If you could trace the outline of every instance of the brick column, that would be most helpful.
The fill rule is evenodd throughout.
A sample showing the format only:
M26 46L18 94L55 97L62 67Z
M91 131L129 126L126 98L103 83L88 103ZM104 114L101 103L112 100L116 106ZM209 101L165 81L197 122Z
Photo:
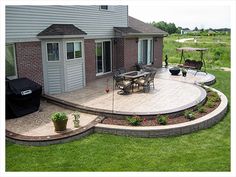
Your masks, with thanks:
M138 43L136 38L131 38L133 39L125 39L124 44L124 67L128 70L126 71L134 70L134 66L138 61Z
M154 61L153 66L158 68L162 67L163 50L163 38L157 38L155 39L154 37L154 49L153 47L154 53L153 59Z
M86 79L86 83L90 82L96 79L96 61L95 59L96 55L95 40L93 39L85 39L84 41L85 57L85 69Z

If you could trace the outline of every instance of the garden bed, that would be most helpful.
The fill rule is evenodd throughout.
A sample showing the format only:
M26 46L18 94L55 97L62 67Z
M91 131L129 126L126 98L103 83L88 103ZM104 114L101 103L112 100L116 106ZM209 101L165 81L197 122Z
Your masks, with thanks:
M206 115L215 110L219 105L221 100L220 99L219 95L215 92L210 90L211 89L206 89L207 93L207 97L206 101L203 105L199 105L194 108L186 110L182 115L176 117L172 117L168 115L162 116L162 119L165 119L163 124L160 121L160 117L159 115L151 117L152 118L142 118L138 116L127 117L127 119L118 119L107 117L101 122L104 124L118 125L129 126L154 126L165 125L169 125L187 122L197 119ZM192 117L187 115L190 115L188 114L195 115ZM134 124L131 123L134 122Z

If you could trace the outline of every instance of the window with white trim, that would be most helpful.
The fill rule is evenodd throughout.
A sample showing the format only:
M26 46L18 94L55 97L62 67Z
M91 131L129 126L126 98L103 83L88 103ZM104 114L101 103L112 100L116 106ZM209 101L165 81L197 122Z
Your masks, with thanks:
M69 42L67 43L66 44L67 59L69 60L72 59L77 59L82 57L82 51L81 42Z
M17 76L16 60L15 49L15 45L13 44L6 44L6 49L5 47L6 53L5 58L6 66L5 64L6 70L6 77L16 78Z
M149 65L153 63L153 39L139 39L138 46L138 63L141 63L145 65Z
M48 61L59 61L59 43L47 43L47 57Z

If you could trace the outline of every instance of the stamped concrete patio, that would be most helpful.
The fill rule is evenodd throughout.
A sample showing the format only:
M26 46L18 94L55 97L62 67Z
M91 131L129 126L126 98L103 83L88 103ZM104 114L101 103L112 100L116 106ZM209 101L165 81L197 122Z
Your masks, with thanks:
M127 115L135 114L138 115L150 115L170 113L181 111L196 105L203 101L206 97L206 93L204 89L195 84L197 81L202 83L211 81L215 79L213 75L198 72L196 76L194 76L194 72L190 70L188 72L187 77L177 76L171 76L167 68L163 68L158 70L155 80L155 88L151 88L149 93L145 93L141 90L139 91L135 91L128 95L121 95L117 94L118 90L115 88L113 92L113 81L112 77L105 78L99 79L95 81L90 83L82 89L62 94L52 95L51 96L57 99L64 101L69 102L76 105L80 105L85 108L93 109L96 111L107 111L113 113ZM107 86L109 89L109 93L106 93Z
M98 132L146 137L156 137L182 134L192 132L204 128L210 127L221 119L227 110L227 99L223 94L218 91L223 101L217 109L208 115L196 120L185 123L165 126L143 127L137 127L110 125L104 125L100 123L103 118L93 114L81 113L80 124L81 128L74 128L72 113L76 106L69 107L68 109L52 104L42 100L39 111L33 113L16 119L10 119L6 120L6 135L9 140L16 143L31 145L46 145L66 142L80 138L94 132ZM99 79L89 84L82 89L67 93L50 96L64 103L69 103L82 106L84 109L88 108L97 111L102 111L127 115L127 114L148 115L171 113L183 110L196 105L206 98L206 91L195 83L202 82L213 83L216 78L212 75L199 72L195 77L193 71L188 72L187 77L177 76L171 76L166 67L158 70L155 80L155 88L151 88L150 93L145 93L137 90L129 95L121 95L117 94L118 89L113 90L113 81L112 77ZM67 113L69 118L67 129L65 132L59 133L54 132L54 126L49 116L55 111L62 111ZM110 91L106 94L107 84Z

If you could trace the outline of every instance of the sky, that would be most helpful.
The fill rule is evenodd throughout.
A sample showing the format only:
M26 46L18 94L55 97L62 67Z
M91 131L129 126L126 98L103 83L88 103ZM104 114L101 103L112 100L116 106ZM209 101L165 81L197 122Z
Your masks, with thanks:
M205 28L203 29L212 28L221 28L230 27L230 6L224 5L226 6L216 6L212 5L208 6L164 6L156 4L157 5L142 6L130 5L128 6L129 10L129 15L145 22L149 23L154 21L158 22L159 21L164 21L170 23L175 23L175 25L180 27L194 29L196 26L200 29Z

